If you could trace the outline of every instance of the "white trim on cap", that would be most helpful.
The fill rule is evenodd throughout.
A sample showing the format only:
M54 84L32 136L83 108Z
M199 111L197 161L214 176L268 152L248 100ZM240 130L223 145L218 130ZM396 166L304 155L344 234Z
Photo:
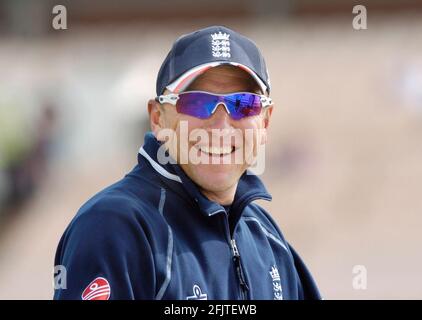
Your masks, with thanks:
M196 78L198 76L210 68L218 66L224 64L229 64L246 70L254 79L258 84L265 95L267 87L264 83L254 71L248 67L242 64L234 62L226 61L215 61L199 65L187 71L174 81L170 84L166 86L166 90L167 89L172 92L177 93L183 92ZM181 87L179 86L183 81L187 81ZM185 80L191 77L188 81Z

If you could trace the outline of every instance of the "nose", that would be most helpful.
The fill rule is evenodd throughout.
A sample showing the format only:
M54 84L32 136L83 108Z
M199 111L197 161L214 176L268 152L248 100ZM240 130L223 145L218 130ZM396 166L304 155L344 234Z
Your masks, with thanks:
M230 121L231 119L227 109L226 108L224 104L220 103L216 108L214 112L209 119L209 127L216 128L227 128L231 126Z

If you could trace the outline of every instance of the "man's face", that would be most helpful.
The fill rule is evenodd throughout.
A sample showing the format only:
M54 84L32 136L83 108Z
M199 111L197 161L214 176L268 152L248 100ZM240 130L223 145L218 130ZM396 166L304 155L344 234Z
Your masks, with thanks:
M251 156L256 155L258 145L266 143L266 130L273 107L264 108L259 115L247 117L239 120L233 120L227 112L224 105L220 104L209 119L201 119L176 112L176 107L170 104L164 104L160 106L157 102L150 101L150 105L155 102L155 106L150 106L151 124L156 137L160 140L160 130L165 129L171 129L175 134L167 140L166 145L170 154L179 164L184 171L200 188L205 194L216 193L221 193L227 190L235 188L240 177L251 164ZM204 91L219 94L224 94L238 92L251 92L261 94L259 87L248 73L239 68L230 66L219 66L208 70L194 81L186 91ZM192 163L190 155L194 155L199 162ZM189 137L197 137L194 141L189 141ZM187 125L187 130L180 128ZM157 119L154 124L153 116ZM181 143L183 139L188 143ZM160 113L154 116L154 112ZM202 135L196 135L200 131ZM203 133L207 136L205 140ZM163 93L168 94L169 90Z

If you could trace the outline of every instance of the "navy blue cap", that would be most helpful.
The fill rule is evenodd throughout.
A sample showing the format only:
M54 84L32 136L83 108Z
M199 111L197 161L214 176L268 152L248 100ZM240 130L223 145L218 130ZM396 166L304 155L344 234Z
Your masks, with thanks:
M223 64L230 64L241 68L249 73L257 81L263 92L270 93L270 82L268 73L264 59L260 51L254 42L246 37L228 28L221 26L211 26L182 36L175 41L172 48L165 59L158 73L156 85L156 91L157 95L161 95L167 87L172 92L180 92L190 84L196 77L204 72L208 69Z

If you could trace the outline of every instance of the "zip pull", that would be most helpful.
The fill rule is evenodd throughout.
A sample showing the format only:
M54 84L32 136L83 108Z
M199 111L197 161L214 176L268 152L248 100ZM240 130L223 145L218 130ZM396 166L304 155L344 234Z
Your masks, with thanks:
M237 258L238 256L240 259L240 256L236 243L234 239L231 239L231 245L233 253L233 256Z
M235 264L236 270L239 280L241 286L244 291L248 291L250 289L249 288L246 282L242 268L241 261L240 253L239 252L236 243L234 239L231 239L231 245L233 253L233 260Z

